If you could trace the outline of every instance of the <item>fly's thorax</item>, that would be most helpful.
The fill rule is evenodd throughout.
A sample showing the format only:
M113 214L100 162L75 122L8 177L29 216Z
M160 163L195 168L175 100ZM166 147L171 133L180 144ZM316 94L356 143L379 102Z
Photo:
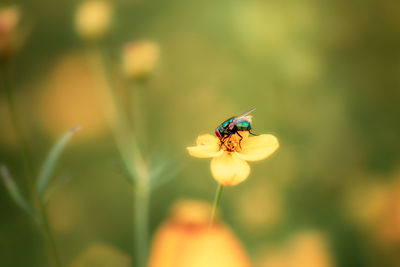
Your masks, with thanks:
M217 129L221 132L219 133L225 134L229 134L231 130L229 128L230 123L233 121L233 118L230 118L228 119L222 123L221 124Z

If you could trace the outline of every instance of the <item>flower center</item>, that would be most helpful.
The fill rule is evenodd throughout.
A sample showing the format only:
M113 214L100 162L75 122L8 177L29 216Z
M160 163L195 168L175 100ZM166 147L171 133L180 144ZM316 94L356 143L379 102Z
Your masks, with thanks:
M241 147L242 140L244 139L243 135L242 137L237 133L235 133L224 139L220 139L220 149L222 149L228 152L240 152L242 148Z

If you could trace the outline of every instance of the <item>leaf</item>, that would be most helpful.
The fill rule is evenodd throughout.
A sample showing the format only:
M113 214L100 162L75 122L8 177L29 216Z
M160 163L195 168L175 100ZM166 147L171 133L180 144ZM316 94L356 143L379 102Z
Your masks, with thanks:
M64 148L68 141L74 133L75 133L82 128L78 126L73 128L60 137L56 143L54 144L42 166L36 186L37 191L39 195L42 199L46 190L50 180L56 164Z
M21 194L19 189L18 187L9 173L7 167L3 165L1 167L1 174L6 187L10 195L17 205L30 215L34 220L39 221L38 218L39 218L37 214L33 208L25 199Z

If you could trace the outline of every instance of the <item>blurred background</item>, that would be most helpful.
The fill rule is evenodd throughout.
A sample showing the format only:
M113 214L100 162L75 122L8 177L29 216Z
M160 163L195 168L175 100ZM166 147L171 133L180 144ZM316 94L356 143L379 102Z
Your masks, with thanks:
M374 1L296 1L292 0L254 1L115 0L111 2L114 15L102 45L108 59L106 66L116 82L118 90L133 90L119 77L124 45L131 41L150 40L159 47L160 60L143 87L146 129L144 134L150 145L149 153L156 158L171 159L180 170L169 180L152 191L150 206L150 230L152 234L168 216L171 205L180 198L200 199L211 203L217 186L209 171L209 161L191 158L185 148L194 145L198 134L211 133L225 119L255 107L253 126L255 133L271 133L278 137L281 148L265 161L251 163L251 176L239 186L225 188L220 205L221 216L242 244L254 267L295 266L322 267L339 266L400 266L400 142L396 142L400 134L400 4L397 0ZM2 6L19 5L23 43L10 60L12 91L36 174L52 145L61 134L78 124L83 129L73 137L61 157L54 174L54 180L67 180L48 205L49 218L63 262L67 265L88 249L99 250L116 258L110 266L124 266L133 248L132 192L99 96L99 89L86 53L91 46L76 33L74 22L76 8L82 1L1 1ZM0 266L48 266L47 249L41 230L11 199L2 183L0 189ZM19 141L16 136L2 86L0 94L0 162L6 165L24 195L29 195ZM297 261L287 262L289 255L298 255Z

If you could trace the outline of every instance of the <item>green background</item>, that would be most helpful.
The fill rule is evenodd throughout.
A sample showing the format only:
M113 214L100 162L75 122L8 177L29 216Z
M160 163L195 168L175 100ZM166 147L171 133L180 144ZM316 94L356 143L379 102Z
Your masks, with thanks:
M209 160L191 158L186 151L199 134L210 133L225 119L255 107L253 125L255 133L271 133L278 137L281 147L270 159L250 164L252 169L249 179L242 184L224 189L221 205L224 220L233 228L255 262L260 247L282 243L296 233L308 230L320 231L326 236L335 266L398 266L400 237L389 243L376 242L376 227L366 227L353 216L362 206L351 206L352 195L362 193L366 184L388 184L399 179L400 93L400 6L398 1L252 1L186 1L182 0L136 1L114 1L115 17L105 45L112 62L110 68L118 73L121 49L126 42L143 39L155 41L159 46L161 54L160 63L145 88L147 137L152 142L152 153L159 158L169 158L180 169L179 173L152 193L150 219L152 232L167 216L169 207L176 200L183 197L212 201L216 186L209 169ZM128 253L132 250L132 191L124 176L124 171L111 133L107 127L82 137L87 128L79 115L89 111L96 98L86 94L76 109L76 123L66 123L53 131L43 124L46 108L40 100L43 86L66 55L73 55L84 63L85 44L74 32L73 17L78 1L14 1L21 6L24 21L30 32L25 44L13 62L13 87L36 171L57 135L80 123L84 128L69 144L56 169L55 180L65 178L69 181L55 196L49 208L54 220L64 222L55 232L63 261L68 263L92 243L105 243ZM40 231L28 216L13 203L4 187L0 186L0 266L47 266L47 250ZM19 150L11 129L2 91L1 93L0 126L0 162L6 164L24 193L28 192ZM277 203L257 203L258 212L272 207L278 211L271 223L252 225L241 213L240 203L245 195L261 187L275 196L267 199ZM72 110L74 97L66 92L51 107L66 107L62 103L69 101ZM65 77L73 87L74 75ZM64 110L59 114L69 114L70 110Z

